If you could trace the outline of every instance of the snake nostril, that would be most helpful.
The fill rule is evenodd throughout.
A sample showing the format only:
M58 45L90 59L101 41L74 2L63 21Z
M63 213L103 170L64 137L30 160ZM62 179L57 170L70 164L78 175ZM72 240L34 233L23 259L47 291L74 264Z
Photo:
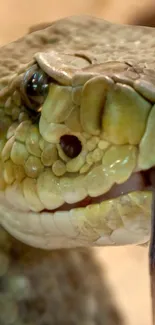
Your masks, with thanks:
M74 158L78 156L82 149L82 145L80 140L75 136L73 135L65 135L61 136L60 140L60 144L62 149L66 155L70 158Z

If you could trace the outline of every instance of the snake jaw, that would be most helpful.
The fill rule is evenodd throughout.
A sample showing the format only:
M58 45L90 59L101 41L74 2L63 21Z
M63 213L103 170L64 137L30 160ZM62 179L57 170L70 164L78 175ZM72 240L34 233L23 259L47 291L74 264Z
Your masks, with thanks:
M147 171L147 175L143 173L138 172L131 175L127 181L121 184L114 184L109 190L109 191L101 195L93 197L89 196L87 196L82 200L75 203L69 204L70 203L65 203L61 206L56 209L52 210L52 212L61 211L68 211L72 209L79 208L84 208L90 205L103 203L103 201L112 200L126 194L139 191L152 191L151 184L149 180L149 171ZM49 210L44 210L49 212L51 211Z
M91 245L121 245L137 243L143 243L148 242L150 234L150 224L148 220L150 209L152 194L149 187L147 191L144 186L145 185L144 178L140 173L136 173L131 176L129 180L120 186L115 185L109 192L102 196L94 198L88 197L77 204L67 204L63 205L58 209L51 211L45 209L39 212L23 211L16 209L10 203L6 202L6 198L2 194L0 199L2 208L0 216L2 224L7 231L20 240L30 245L41 248L46 249L66 247L77 247ZM129 194L126 193L129 189ZM132 210L132 219L131 217Z

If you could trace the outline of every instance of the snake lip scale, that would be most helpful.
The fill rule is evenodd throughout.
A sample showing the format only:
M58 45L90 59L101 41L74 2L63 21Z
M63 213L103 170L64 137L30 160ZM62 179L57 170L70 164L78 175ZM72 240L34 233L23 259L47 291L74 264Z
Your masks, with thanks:
M147 190L153 192L153 188L152 183L154 178L155 180L155 171L154 169L150 169L142 172L137 172L133 173L127 181L121 184L117 184L113 185L111 189L107 192L106 193L96 197L92 197L88 196L86 198L79 202L72 204L68 204L66 203L57 209L53 210L51 210L51 212L62 211L67 211L76 208L85 207L89 205L94 204L100 203L106 200L111 200L125 194L130 193L136 191L143 191ZM43 210L46 212L50 212L50 210Z

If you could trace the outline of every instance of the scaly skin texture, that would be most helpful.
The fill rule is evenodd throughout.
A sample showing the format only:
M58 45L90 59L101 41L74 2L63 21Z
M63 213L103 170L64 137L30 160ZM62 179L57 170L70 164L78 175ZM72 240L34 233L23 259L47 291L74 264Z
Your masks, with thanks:
M0 199L1 209L0 220L2 225L15 237L33 246L46 249L95 245L114 245L134 243L142 243L148 241L150 232L150 214L151 192L139 192L136 187L128 188L129 193L112 200L110 195L103 203L95 204L95 198L108 192L114 184L121 184L128 180L135 171L148 169L155 165L154 140L155 97L154 50L154 29L140 28L133 28L129 26L116 26L95 18L83 17L74 17L54 23L46 29L31 34L2 48L0 53L1 71L0 95L1 133L1 140L0 144L1 156ZM49 88L47 97L42 101L37 112L32 104L31 100L26 91L26 87L34 71L39 69L49 77L48 84ZM75 136L81 144L81 150L78 155L71 157L67 156L60 144L60 138L65 135ZM88 200L88 207L78 208L80 200ZM149 38L149 55L147 54L148 46L146 46ZM144 186L140 184L140 191ZM66 203L73 206L66 207Z
M113 245L148 242L150 234L150 222L151 192L135 190L128 188L127 193L114 199L109 196L101 203L95 202L93 198L105 194L116 184L121 184L128 180L135 172L155 167L154 137L155 99L154 45L155 33L154 29L140 28L124 26L116 26L91 17L73 17L54 23L46 29L30 34L23 38L2 48L0 52L0 168L0 224L13 236L29 245L43 249L65 248L94 245ZM90 250L72 250L45 252L35 248L30 248L10 237L2 230L2 252L0 256L2 261L2 296L5 291L6 302L13 312L1 313L2 323L9 324L8 315L14 317L12 323L30 324L34 322L41 325L46 324L122 324L116 311L111 315L113 307L104 306L102 282L98 273L98 268ZM37 108L33 105L36 99L26 92L27 84L35 71L46 74L48 89L47 97L43 100L40 93L41 104ZM75 136L81 144L80 153L74 157L69 157L60 145L60 140L63 135ZM24 292L27 296L18 297L20 286L24 286ZM76 207L82 199L85 207ZM10 272L17 277L10 282ZM65 295L60 294L61 286L60 277ZM56 271L53 275L48 273L49 268ZM2 312L4 303L3 298L0 307ZM87 306L89 296L92 306ZM73 302L75 309L71 306L69 301ZM68 204L73 204L70 211ZM78 282L81 289L77 291ZM35 305L31 311L31 303ZM42 284L46 292L42 291ZM64 312L57 312L64 308ZM106 312L110 307L110 314ZM47 288L44 280L47 279ZM49 307L50 302L54 308ZM139 190L143 189L142 183ZM97 283L93 280L97 277Z

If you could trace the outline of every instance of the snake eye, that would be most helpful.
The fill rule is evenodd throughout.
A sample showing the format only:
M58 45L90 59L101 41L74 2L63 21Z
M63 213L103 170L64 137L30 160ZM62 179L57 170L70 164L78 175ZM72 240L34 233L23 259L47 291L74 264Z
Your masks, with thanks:
M43 97L47 95L49 86L48 83L48 79L46 75L43 73L38 71L34 73L33 74L29 80L28 81L26 85L26 92L29 97L36 97L36 101L37 99L38 98Z
M82 145L80 141L76 136L72 135L63 135L62 137L61 135L60 141L60 145L62 149L66 155L67 156L70 158L74 158L78 156L82 149Z
M38 110L43 103L48 93L49 87L49 78L43 71L39 70L35 71L30 69L31 70L27 71L24 77L24 89L23 94L24 92L24 97L30 108L36 111L38 111Z

